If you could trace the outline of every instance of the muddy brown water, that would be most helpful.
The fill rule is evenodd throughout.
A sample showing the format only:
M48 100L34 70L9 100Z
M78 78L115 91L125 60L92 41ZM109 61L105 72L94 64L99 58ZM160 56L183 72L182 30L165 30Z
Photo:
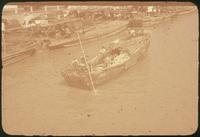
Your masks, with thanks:
M68 86L62 77L60 73L65 66L69 64L72 59L81 55L80 47L67 48L50 51L43 49L34 56L12 65L8 66L3 69L2 86L2 118L4 131L9 134L21 134L30 135L34 134L41 135L83 135L94 134L98 135L117 134L127 135L150 134L192 134L197 129L197 104L198 94L197 83L198 79L197 75L198 71L198 13L194 13L178 17L172 21L165 22L152 29L151 38L151 42L148 53L145 57L132 68L118 77L98 87L97 88L98 95L94 95L93 91L84 90ZM91 57L95 55L99 48L105 44L111 42L110 38L91 43L84 47L87 54Z

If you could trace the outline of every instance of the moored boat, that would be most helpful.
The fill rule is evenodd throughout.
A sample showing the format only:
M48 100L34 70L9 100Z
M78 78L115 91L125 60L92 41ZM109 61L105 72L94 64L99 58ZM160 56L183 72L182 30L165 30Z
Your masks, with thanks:
M84 29L85 33L82 34L83 39L81 40L84 42L88 42L95 41L97 39L101 39L116 35L124 30L126 30L126 27L128 22L126 21L113 21L109 22L105 22L100 24L96 24L96 25L88 29ZM62 37L61 39L49 40L51 41L49 45L48 46L49 49L54 49L68 47L74 46L79 44L79 40L78 40L76 35L73 36L75 37L65 38L63 39Z
M88 61L86 62L88 62L84 67L80 64L81 67L74 66L73 64L64 69L61 73L64 78L68 84L75 87L91 89L92 87L91 80L89 76L90 75L95 86L100 85L108 81L126 71L138 62L139 59L146 53L149 46L150 42L148 35L142 35L131 39L119 42L113 47L109 47L104 54L99 54L95 57Z

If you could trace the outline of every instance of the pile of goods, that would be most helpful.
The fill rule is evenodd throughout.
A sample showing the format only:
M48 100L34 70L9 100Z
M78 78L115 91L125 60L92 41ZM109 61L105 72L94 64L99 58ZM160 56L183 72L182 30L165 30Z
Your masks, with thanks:
M116 65L121 64L128 60L130 58L128 54L127 53L123 53L119 55L114 58L113 61L112 65Z

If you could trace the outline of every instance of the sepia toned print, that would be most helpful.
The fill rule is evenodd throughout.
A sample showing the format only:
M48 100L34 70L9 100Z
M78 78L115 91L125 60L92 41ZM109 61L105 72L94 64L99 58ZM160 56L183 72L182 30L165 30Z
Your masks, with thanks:
M155 3L147 2L44 2L25 2L23 3L9 3L3 7L2 16L2 63L3 67L2 72L2 126L5 133L15 135L129 135L188 135L196 132L198 125L198 27L198 10L192 3L164 2Z

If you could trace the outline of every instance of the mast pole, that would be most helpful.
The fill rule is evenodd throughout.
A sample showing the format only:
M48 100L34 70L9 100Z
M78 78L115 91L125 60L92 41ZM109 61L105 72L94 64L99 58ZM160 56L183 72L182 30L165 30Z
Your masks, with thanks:
M76 31L79 41L79 45L80 43L81 50L83 54L83 55L86 65L88 72L90 80L92 87L93 90L96 96L96 91L92 77L90 71L89 66L87 62L84 50L82 44L79 33L77 32Z

